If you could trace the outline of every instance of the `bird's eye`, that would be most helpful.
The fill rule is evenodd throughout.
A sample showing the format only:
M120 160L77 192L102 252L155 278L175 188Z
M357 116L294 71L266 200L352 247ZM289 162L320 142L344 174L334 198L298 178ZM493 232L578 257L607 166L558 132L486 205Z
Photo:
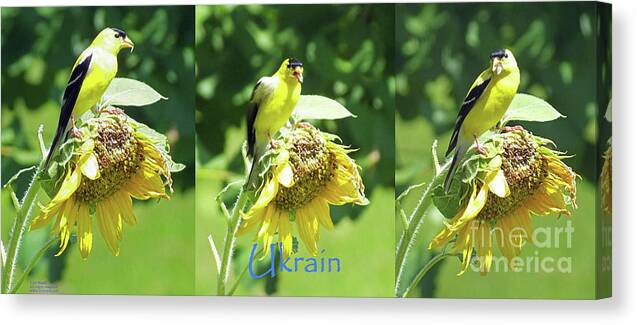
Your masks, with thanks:
M114 36L115 38L119 38L121 36L119 34L115 34Z
M508 53L505 53L504 57L507 58L508 58Z

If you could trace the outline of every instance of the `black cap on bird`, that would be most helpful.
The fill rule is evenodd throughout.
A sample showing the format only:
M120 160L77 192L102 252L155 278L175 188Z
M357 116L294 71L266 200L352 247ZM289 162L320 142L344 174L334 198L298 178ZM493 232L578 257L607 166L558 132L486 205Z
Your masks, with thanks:
M287 68L291 70L294 77L301 83L303 83L303 63L300 61L294 58L289 58Z
M505 49L498 49L494 51L490 54L490 59L500 58L500 59L506 56L506 52Z
M109 29L112 29L115 33L115 38L120 38L122 41L122 47L126 48L130 48L132 53L134 48L134 44L127 35L126 32L121 29L112 27Z
M492 70L496 75L500 75L504 69L503 61L505 61L509 56L510 51L506 49L501 48L494 51L490 54L490 55Z

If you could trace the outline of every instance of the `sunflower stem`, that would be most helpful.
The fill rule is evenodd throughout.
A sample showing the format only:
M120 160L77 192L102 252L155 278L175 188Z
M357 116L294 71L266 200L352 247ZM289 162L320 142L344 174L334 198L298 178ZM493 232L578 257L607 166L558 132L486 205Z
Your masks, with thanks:
M25 193L22 201L16 215L12 229L7 250L6 263L2 270L2 276L1 293L8 293L12 287L17 267L17 259L24 234L26 230L37 194L40 188L40 183L39 174L43 167L45 160L43 159L35 170L31 183Z
M233 286L232 287L228 293L229 296L232 296L238 287L243 278L248 271L249 269L249 263L246 264L246 265Z
M420 199L410 215L407 227L403 230L397 249L395 264L395 268L396 272L395 277L395 293L397 297L400 289L400 280L404 270L408 252L411 247L423 220L424 220L425 212L429 205L432 189L433 191L435 185L440 183L446 175L445 171L448 170L451 164L451 160L448 160L441 168L439 173L436 173L432 180L431 180L422 194Z
M406 298L413 289L418 286L423 277L438 263L447 257L456 256L450 253L445 253L444 251L438 255L434 257L426 263L416 275L410 284L400 297Z
M248 192L242 187L236 202L233 208L229 224L226 233L223 254L221 262L220 272L218 273L217 290L218 295L222 296L226 295L226 288L236 237L236 233L239 227L240 213L248 200Z
M59 238L56 235L48 240L45 244L33 257L14 286L10 289L9 293L13 294L17 292L24 282L28 276L31 271L48 250L53 244L57 242Z

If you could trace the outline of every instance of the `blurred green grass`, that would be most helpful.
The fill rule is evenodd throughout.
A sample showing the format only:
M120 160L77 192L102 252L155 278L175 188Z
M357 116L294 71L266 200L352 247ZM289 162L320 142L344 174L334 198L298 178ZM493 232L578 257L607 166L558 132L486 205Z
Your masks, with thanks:
M65 260L61 280L54 283L59 293L70 294L126 294L149 295L194 295L194 225L194 204L195 194L193 190L181 193L176 193L170 200L138 202L133 205L138 224L132 227L125 224L122 241L120 243L120 256L114 257L107 248L98 229L94 224L93 250L88 260L82 260L75 243L71 244L62 257L52 257L57 251L56 246L41 261L22 287L20 293L29 293L29 281L40 281L49 282L49 272L56 271L50 269L50 260ZM26 264L26 257L32 256L43 244L47 237L51 227L46 227L39 230L27 233L23 246L21 264ZM2 197L2 216L15 215L8 194L4 191ZM3 237L7 238L13 219L4 217L2 221Z

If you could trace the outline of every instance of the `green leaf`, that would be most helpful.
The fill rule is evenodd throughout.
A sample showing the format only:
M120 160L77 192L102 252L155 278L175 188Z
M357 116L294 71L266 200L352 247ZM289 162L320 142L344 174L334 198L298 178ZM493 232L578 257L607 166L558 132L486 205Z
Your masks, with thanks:
M186 165L185 164L173 162L171 160L171 163L169 167L170 168L170 172L173 173L179 172L185 169L186 167Z
M32 167L24 168L19 171L9 179L5 185L2 187L7 188L14 182L24 173L29 172L35 169L37 167L35 166L30 166Z
M561 117L566 117L561 114L552 106L547 102L537 97L527 94L518 93L514 98L504 115L501 121L501 125L506 125L507 122L512 121L527 121L544 122L554 120Z
M443 216L448 219L453 218L458 212L461 207L462 199L464 191L468 188L468 185L462 183L455 179L454 179L449 190L446 194L442 185L437 186L432 193L432 202Z
M167 99L145 83L136 80L125 78L115 78L111 83L102 97L102 102L101 107L105 107L110 105L115 106L144 106L152 104L162 99Z
M349 111L342 105L338 102L332 99L323 96L315 95L301 95L295 109L294 114L298 120L319 119L330 119L328 120L340 119L350 117L357 117Z
M609 101L606 111L604 116L607 121L612 123L612 101Z

